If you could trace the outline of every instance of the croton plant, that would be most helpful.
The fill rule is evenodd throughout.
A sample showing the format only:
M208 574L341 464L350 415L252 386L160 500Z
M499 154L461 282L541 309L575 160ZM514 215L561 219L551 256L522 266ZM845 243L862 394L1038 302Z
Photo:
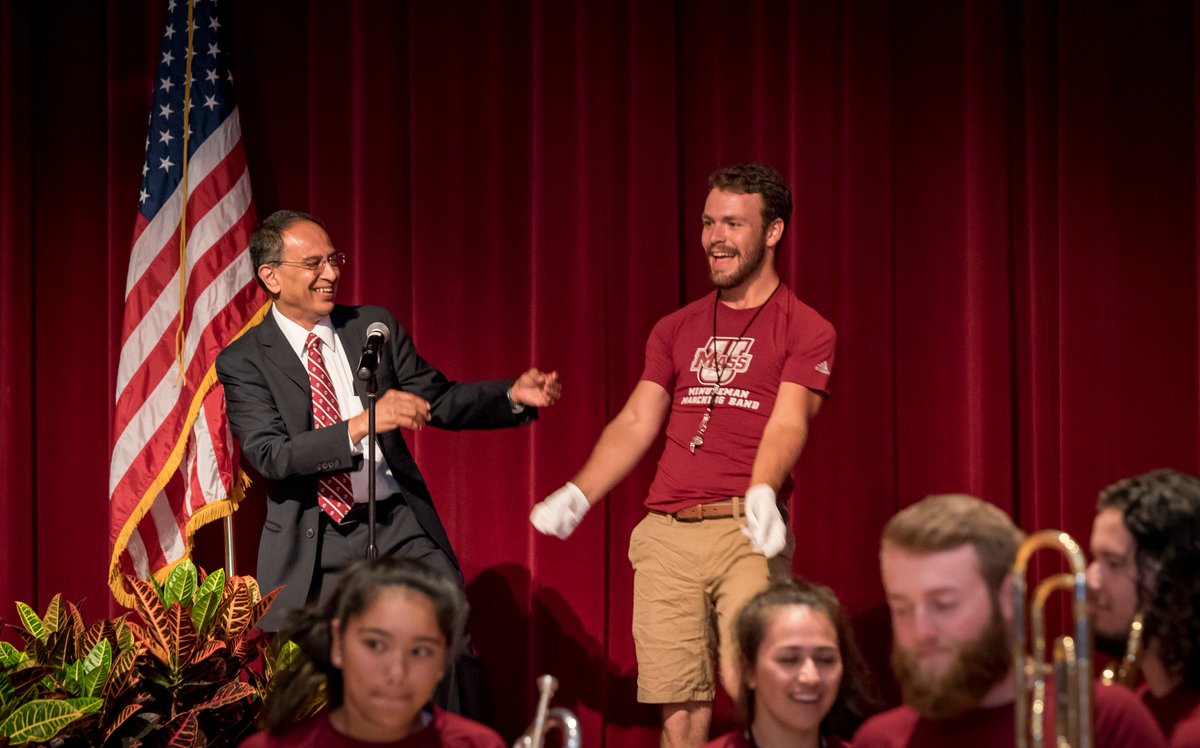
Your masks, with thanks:
M16 603L20 625L9 625L25 643L23 649L0 641L0 745L41 744L57 746L180 746L233 745L251 730L276 662L266 654L267 638L256 627L277 593L261 594L254 578L243 576L229 578L219 570L202 577L189 560L174 567L164 583L126 578L135 601L132 613L86 624L77 607L56 594L41 616L25 603Z

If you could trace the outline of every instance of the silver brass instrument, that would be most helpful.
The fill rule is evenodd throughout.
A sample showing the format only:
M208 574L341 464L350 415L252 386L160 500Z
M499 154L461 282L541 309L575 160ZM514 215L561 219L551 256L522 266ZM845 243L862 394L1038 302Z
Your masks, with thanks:
M1043 530L1032 535L1020 545L1013 568L1014 668L1018 679L1015 700L1016 748L1043 748L1046 699L1047 675L1051 667L1047 662L1044 611L1046 601L1053 592L1062 589L1072 590L1072 614L1074 637L1065 635L1055 640L1053 663L1056 703L1056 747L1061 748L1092 748L1091 667L1090 623L1088 617L1084 556L1077 542L1065 533L1054 530ZM1036 589L1030 612L1030 625L1033 637L1032 655L1026 653L1026 571L1030 557L1040 549L1056 549L1065 556L1072 573L1054 575L1041 582ZM1028 694L1024 678L1027 673L1032 673L1032 694Z
M1125 653L1122 659L1108 664L1103 670L1100 677L1101 682L1106 685L1119 684L1132 688L1136 685L1140 667L1140 658L1142 653L1144 624L1142 615L1139 611L1133 618L1127 640Z
M581 748L582 744L581 730L576 715L564 708L549 708L549 703L558 686L557 680L549 674L540 676L537 681L540 692L540 697L535 717L525 733L514 742L513 748L543 748L546 731L557 729L563 733L563 740L562 744L564 748Z

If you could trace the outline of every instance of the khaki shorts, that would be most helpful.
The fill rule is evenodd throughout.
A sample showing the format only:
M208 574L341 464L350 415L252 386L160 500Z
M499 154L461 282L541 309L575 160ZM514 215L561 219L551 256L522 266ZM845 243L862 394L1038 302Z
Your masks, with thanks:
M766 587L770 575L790 575L794 539L790 530L786 550L771 560L754 551L740 529L745 519L726 518L683 523L667 515L650 513L635 528L630 539L629 557L635 571L634 584L633 630L638 666L638 701L645 703L676 703L688 701L712 701L715 694L714 664L719 646L721 668L736 668L739 654L732 630L738 612L747 600Z

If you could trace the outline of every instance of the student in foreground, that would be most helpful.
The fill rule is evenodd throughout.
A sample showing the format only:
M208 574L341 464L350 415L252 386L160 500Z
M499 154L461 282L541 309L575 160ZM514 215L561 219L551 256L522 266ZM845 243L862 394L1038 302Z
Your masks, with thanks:
M748 726L711 741L706 748L843 748L850 745L839 736L849 736L867 714L874 711L875 700L867 672L837 598L829 588L800 579L780 579L746 603L737 617L736 630L742 675L741 706Z
M1011 644L1014 621L1011 570L1024 535L998 507L969 496L957 494L929 497L899 512L885 525L880 554L882 577L893 626L893 667L905 704L867 720L852 740L855 748L955 747L1010 748L1015 744L1015 698L1024 696L1024 681L1015 674ZM1130 690L1117 686L1097 686L1092 694L1095 748L1153 748L1167 745L1148 710ZM1054 739L1054 710L1048 707L1045 730Z
M415 748L454 746L464 748L504 748L500 736L485 726L431 705L434 690L461 642L468 604L458 583L413 561L394 556L356 563L348 569L336 591L324 604L295 611L280 636L296 643L304 654L278 674L261 722L263 731L242 742L242 748L335 748L369 745ZM323 687L328 704L314 716L304 718Z

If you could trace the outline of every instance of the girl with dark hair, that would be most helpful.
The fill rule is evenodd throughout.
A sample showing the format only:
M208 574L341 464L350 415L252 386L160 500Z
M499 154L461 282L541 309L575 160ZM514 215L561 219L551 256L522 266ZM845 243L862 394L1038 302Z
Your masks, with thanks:
M297 643L303 655L277 674L261 720L263 731L242 742L242 748L274 748L362 746L504 748L500 736L485 726L431 705L432 694L460 643L467 613L466 598L457 583L412 560L389 557L358 563L348 569L334 594L325 603L294 611L280 639ZM327 706L312 717L305 718L323 691Z
M727 734L709 743L705 748L845 748L850 743L840 736L851 736L859 723L877 709L865 666L853 640L852 632L831 589L801 579L779 580L750 600L740 611L735 625L742 670L742 694L740 702L748 727Z

